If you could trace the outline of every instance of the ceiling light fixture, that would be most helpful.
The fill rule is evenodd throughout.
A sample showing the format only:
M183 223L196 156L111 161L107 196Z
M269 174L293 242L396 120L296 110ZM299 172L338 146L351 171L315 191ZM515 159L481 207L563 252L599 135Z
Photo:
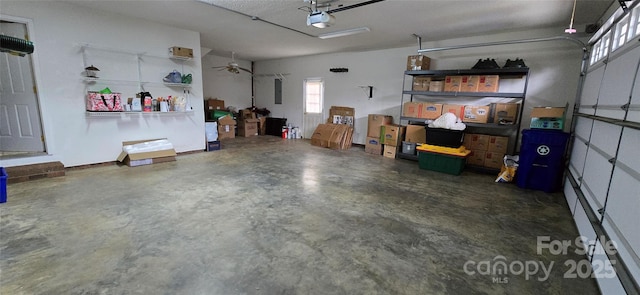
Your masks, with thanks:
M564 33L572 34L577 32L576 29L573 28L574 16L575 16L576 4L577 0L574 0L572 12L569 28L565 29Z
M323 39L327 39L346 36L353 35L366 32L368 32L371 30L367 27L362 27L358 28L350 29L345 30L332 32L318 35L318 38Z
M325 28L331 26L335 21L335 17L327 12L325 11L314 11L307 16L307 26L313 26L319 28Z

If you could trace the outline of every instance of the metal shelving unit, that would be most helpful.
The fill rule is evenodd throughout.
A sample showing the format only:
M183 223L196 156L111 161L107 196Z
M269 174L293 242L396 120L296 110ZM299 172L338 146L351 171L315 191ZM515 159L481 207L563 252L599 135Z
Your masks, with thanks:
M402 116L402 110L405 102L412 101L426 101L442 103L456 103L455 100L463 99L498 98L511 98L517 101L520 105L518 119L515 124L480 123L464 123L468 126L467 131L471 130L474 133L478 133L503 136L506 136L510 138L509 148L507 152L512 154L516 152L524 104L528 85L529 73L529 68L505 68L501 69L481 69L437 70L413 71L405 71L404 73L400 120L409 123L415 122L424 124L428 119ZM512 79L525 79L523 83L521 92L440 92L407 90L406 87L411 87L414 77L419 76L430 76L436 78L443 78L456 75L499 75L501 80ZM407 158L412 155L403 154L399 153L399 157Z

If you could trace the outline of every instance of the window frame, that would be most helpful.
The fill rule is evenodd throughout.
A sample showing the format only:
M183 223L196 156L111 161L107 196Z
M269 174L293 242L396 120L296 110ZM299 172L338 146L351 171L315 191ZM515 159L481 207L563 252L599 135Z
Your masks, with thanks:
M303 87L303 96L304 100L303 105L303 110L305 114L323 114L324 94L324 80L321 78L308 78L304 80ZM308 107L310 95L309 91L309 87L311 83L315 84L317 83L319 88L317 93L318 99L317 103L318 107L318 111L314 110L310 111Z

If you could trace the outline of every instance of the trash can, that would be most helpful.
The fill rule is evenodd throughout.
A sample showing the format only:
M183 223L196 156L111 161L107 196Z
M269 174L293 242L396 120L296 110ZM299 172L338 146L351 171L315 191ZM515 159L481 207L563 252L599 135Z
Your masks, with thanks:
M8 176L4 167L0 167L0 203L5 203L7 200L7 180Z
M516 183L519 187L524 188L544 191L549 193L559 190L561 186L564 167L564 160L565 152L569 137L569 134L561 131L553 130L548 130L526 129L522 131L522 143L520 151L519 167L516 176Z

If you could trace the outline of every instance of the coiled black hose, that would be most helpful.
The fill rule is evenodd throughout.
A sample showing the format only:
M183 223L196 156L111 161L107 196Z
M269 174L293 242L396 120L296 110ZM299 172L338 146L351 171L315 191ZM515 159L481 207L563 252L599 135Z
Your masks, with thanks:
M21 53L31 54L34 50L34 46L32 42L26 40L4 35L0 35L0 51L13 51Z

